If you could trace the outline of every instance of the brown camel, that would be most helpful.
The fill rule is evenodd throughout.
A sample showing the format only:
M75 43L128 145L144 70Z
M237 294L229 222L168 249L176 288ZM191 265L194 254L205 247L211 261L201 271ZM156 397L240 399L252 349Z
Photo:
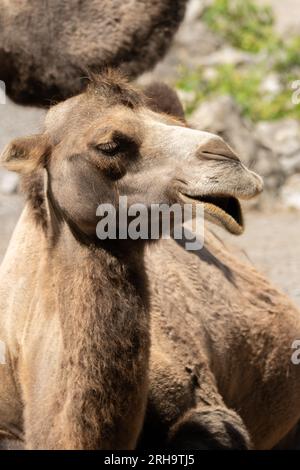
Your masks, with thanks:
M157 203L190 202L203 205L207 215L235 234L242 232L243 220L238 200L252 197L262 190L261 178L245 168L229 147L217 136L188 128L183 121L151 110L143 95L112 72L92 83L86 92L52 108L48 113L44 134L13 141L2 154L3 165L23 174L27 203L1 268L0 299L0 338L5 344L6 365L0 365L0 424L2 448L53 449L125 449L169 446L181 449L270 448L280 441L295 425L300 415L300 369L291 362L292 342L300 336L300 316L295 307L252 268L240 263L209 230L206 235L205 247L198 252L186 252L180 241L164 240L150 244L142 240L100 240L95 237L97 220L96 209L101 202L117 205L118 195L127 195L130 203ZM148 357L151 335L150 362Z
M66 1L56 0L47 1L43 0L0 0L0 80L5 81L8 95L17 102L34 104L48 108L50 102L61 100L79 93L85 86L86 69L96 71L105 66L119 67L133 78L151 68L164 56L179 25L184 16L187 0L70 0Z

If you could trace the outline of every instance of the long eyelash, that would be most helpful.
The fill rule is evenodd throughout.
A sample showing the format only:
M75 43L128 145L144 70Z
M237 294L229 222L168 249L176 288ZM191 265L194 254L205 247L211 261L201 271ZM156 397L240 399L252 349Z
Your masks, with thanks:
M107 142L109 143L99 144L98 143L97 148L99 148L99 150L109 151L112 150L116 150L119 146L119 144L115 142Z
M96 150L97 150L110 157L113 157L117 155L120 149L120 143L113 141L110 142L99 144L95 146Z

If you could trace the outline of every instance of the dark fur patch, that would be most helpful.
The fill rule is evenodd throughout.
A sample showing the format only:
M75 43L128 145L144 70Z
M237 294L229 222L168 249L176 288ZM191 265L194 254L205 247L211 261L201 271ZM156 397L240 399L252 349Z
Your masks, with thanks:
M171 439L169 446L172 449L197 450L247 450L250 446L250 441L246 430L238 416L229 411L223 410L202 412L196 413L180 423Z
M183 107L176 92L167 85L161 82L153 82L144 89L144 94L146 95L148 107L154 111L167 114L175 117L185 121L185 115Z
M26 198L30 205L34 219L40 225L46 230L47 224L47 214L45 196L44 186L43 169L41 169L36 171L22 177L21 182L21 191L25 194Z

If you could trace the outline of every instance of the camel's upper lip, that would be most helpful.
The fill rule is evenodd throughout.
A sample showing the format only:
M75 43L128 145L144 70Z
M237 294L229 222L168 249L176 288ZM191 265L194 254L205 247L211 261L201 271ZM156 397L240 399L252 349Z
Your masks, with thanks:
M181 193L181 196L184 202L191 203L200 203L204 204L204 214L214 221L223 226L232 233L238 235L242 233L244 229L244 225L242 212L240 204L237 198L228 194L216 194L210 195L206 194L200 195Z

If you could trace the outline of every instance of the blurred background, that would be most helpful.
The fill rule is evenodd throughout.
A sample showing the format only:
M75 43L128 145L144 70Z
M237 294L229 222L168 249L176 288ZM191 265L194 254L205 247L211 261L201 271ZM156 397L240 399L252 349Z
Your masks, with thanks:
M165 58L153 70L142 75L137 81L143 86L153 80L162 80L176 88L186 110L188 121L197 128L217 133L230 143L245 164L263 176L265 183L265 192L259 199L246 205L246 233L237 239L222 232L217 231L227 244L234 245L242 257L255 265L287 293L300 305L300 4L299 0L189 0L185 17ZM42 126L45 111L34 107L18 105L7 99L6 105L0 103L0 149L14 137L37 132ZM4 254L11 234L23 205L22 197L18 192L18 179L16 175L0 170L0 261Z

